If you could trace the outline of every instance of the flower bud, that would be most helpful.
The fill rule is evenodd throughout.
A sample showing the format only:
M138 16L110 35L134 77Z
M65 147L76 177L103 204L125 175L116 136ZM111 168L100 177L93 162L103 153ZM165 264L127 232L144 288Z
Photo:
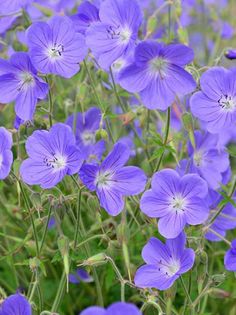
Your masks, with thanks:
M104 253L100 253L98 254L88 258L89 259L85 260L83 264L86 265L96 265L96 266L106 263L107 259L106 254Z
M212 278L214 285L218 286L219 285L225 281L226 275L224 274L215 274L217 275L213 275Z
M108 134L106 130L104 129L99 129L96 133L95 137L96 141L103 140L108 141Z
M36 257L29 259L29 266L32 272L36 271L39 267L40 265L40 260Z
M227 50L225 53L225 57L228 59L232 60L236 59L236 49L234 50Z

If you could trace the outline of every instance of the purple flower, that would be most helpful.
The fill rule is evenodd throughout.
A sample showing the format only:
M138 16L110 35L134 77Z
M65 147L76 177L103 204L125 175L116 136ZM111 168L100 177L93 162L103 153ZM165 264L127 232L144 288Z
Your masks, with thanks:
M189 248L185 249L186 238L184 233L181 233L177 238L166 240L166 243L164 244L156 238L152 237L149 241L144 247L142 251L142 256L146 264L138 269L136 273L134 281L136 286L143 288L155 288L161 290L165 290L171 287L176 280L184 273L191 269L193 266L195 258L195 254L193 250Z
M235 123L236 119L236 78L235 71L227 70L222 67L213 67L207 71L203 74L200 80L201 86L201 90L193 95L190 100L190 105L193 115L206 123L206 127L209 132L214 133L219 133L225 128L233 127Z
M18 117L24 120L31 120L33 117L38 99L44 99L48 92L48 85L37 75L37 71L33 66L29 57L27 53L19 52L12 55L9 61L4 60L0 58L0 103L7 103L15 101L15 111Z
M142 315L138 308L134 305L130 303L119 302L115 302L117 303L114 303L106 309L105 309L101 307L93 306L86 309L79 314L82 315Z
M1 1L0 11L0 15L8 14L11 13L19 11L27 5L33 1L34 0L3 0L5 1Z
M224 260L225 269L227 270L236 272L236 239L234 240L233 240L231 244L231 248L227 251L225 255Z
M225 57L228 59L232 60L236 59L236 50L235 49L233 50L227 50L225 53Z
M0 127L0 179L4 179L9 175L11 167L13 160L13 155L11 150L12 144L12 136L4 127Z
M93 23L86 32L86 42L88 47L90 48L97 59L100 66L107 69L116 60L121 57L130 53L134 47L136 39L137 39L138 31L142 21L142 14L139 6L135 0L106 0L101 3L99 13L99 17L101 22Z
M169 169L164 169L154 174L152 181L152 188L144 193L141 199L140 207L143 212L150 217L156 218L160 218L158 224L159 233L167 238L174 238L178 236L184 228L186 224L195 225L203 223L207 218L209 214L209 210L204 198L208 192L208 188L206 182L197 175L195 174L190 174L180 177L176 171Z
M199 131L195 131L194 135L195 139L195 148L193 148L189 140L188 145L188 151L190 159L187 168L188 173L195 173L199 174L202 178L206 180L210 188L215 189L219 188L222 182L222 176L225 171L229 168L230 163L228 154L225 148L217 148L218 140L218 136L207 133L203 133Z
M90 25L91 25L95 22L98 22L99 20L99 11L97 7L95 5L88 1L83 1L85 2L81 3L76 14L75 14L70 17L72 20L74 24L76 32L78 32L84 34Z
M27 39L29 47L29 52L34 66L41 72L47 74L56 74L66 78L70 78L78 72L80 68L79 64L85 57L87 53L87 49L85 45L84 37L80 34L75 32L73 23L69 18L56 16L49 20L48 23L44 22L36 22L31 25L27 32Z
M0 315L31 315L32 313L32 309L30 304L24 296L20 294L15 294L10 296L4 300L0 307Z
M226 236L226 231L236 228L236 208L230 203L229 203L224 206L223 210L217 217L211 225L209 231L205 234L205 238L209 240L214 242L223 240L217 234L221 234L220 235L224 237ZM208 196L211 212L210 210L209 220L211 220L212 216L215 215L216 211L217 211L217 207L223 199L223 198L219 193L215 191L209 190L209 192ZM218 233L216 234L214 233L214 232ZM206 224L207 226L207 221Z
M195 90L196 84L192 76L188 72L184 70L184 66L192 61L194 56L192 49L189 48L181 44L174 44L166 45L153 41L144 41L137 46L134 57L135 62L122 70L119 78L119 82L123 88L130 92L139 92L143 103L147 108L165 110L172 104L175 99L176 95L183 96Z
M82 167L79 173L81 180L88 189L92 191L96 191L98 197L100 201L100 204L110 215L115 216L119 214L124 207L124 196L136 195L140 193L144 190L146 182L146 175L140 168L133 166L124 166L130 157L130 150L124 145L120 143L117 143L112 150L100 165L95 165L87 164Z
M75 273L73 273L69 274L69 281L74 284L80 284L78 283L83 282L88 283L93 282L93 278L89 275L85 269L79 268L78 268Z
M47 189L55 186L63 179L65 175L72 175L78 172L83 162L83 156L80 150L75 146L75 138L70 127L61 123L57 123L48 131L35 131L28 139L26 143L26 150L29 156L22 164L20 169L20 173L24 182L30 185L39 185L43 188Z
M91 162L95 160L100 160L105 150L105 141L103 140L96 142L96 133L101 126L102 114L99 108L92 107L84 113L77 113L76 117L73 115L69 116L66 122L72 129L75 129L76 144L81 150L85 154L85 159Z

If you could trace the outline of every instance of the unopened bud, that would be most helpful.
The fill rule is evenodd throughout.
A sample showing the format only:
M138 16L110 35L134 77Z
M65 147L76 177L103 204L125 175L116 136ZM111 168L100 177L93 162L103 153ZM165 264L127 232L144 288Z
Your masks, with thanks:
M95 137L96 141L103 140L108 141L108 134L106 130L104 129L99 129L96 133Z
M216 298L220 298L224 299L225 298L229 298L231 295L231 293L223 290L221 289L216 288L212 288L209 292L210 296Z
M213 275L212 278L214 285L219 285L225 281L226 275L224 274L215 274L217 275Z
M36 271L39 267L40 265L40 260L36 257L29 259L29 266L32 272Z
M88 258L88 259L84 261L84 265L100 265L106 263L107 259L107 257L105 253L100 253L98 254L93 256Z

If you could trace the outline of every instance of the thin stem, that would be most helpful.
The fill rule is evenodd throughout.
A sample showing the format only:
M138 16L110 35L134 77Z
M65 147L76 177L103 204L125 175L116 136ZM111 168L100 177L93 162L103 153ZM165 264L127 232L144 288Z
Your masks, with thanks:
M94 92L94 94L100 107L104 114L106 113L106 110L103 105L97 93L93 78L92 77L86 62L84 59L84 65L90 81L92 88ZM110 127L109 121L105 118L106 120L106 125L108 129L109 134L113 143L115 143L115 140L114 140L112 131Z
M187 297L189 301L190 306L192 306L192 301L188 291L183 280L182 276L180 276L180 280L183 288Z
M80 187L78 184L76 179L72 176L73 181L75 182L79 190L78 200L77 204L76 215L76 224L74 240L74 246L73 244L74 249L76 248L78 240L79 231L81 215L81 200L83 187Z
M46 237L48 229L48 225L50 220L52 209L51 203L49 209L49 210L46 223L44 230L43 235L40 246L39 251L41 253Z
M167 113L166 121L165 132L163 146L165 147L167 143L169 134L170 126L170 121L171 109L169 106ZM165 150L164 150L161 155L159 159L156 167L154 172L157 172L159 170L162 160L164 156Z
M223 204L211 219L208 224L205 228L205 230L209 229L209 228L215 220L218 217L225 207L225 204ZM236 177L235 177L232 187L228 196L229 200L232 197L236 188Z
M126 109L124 105L121 100L117 90L114 78L113 72L111 67L110 66L110 71L112 82L113 89L115 93L117 100L122 109L125 114L126 110Z
M216 235L217 236L222 240L228 245L231 247L231 242L229 241L220 234L214 230L210 228L209 227L208 231Z
M50 78L46 77L46 82L48 83L49 87L49 111L48 109L49 113L49 122L51 128L53 124L52 115L53 117L53 101L52 96L51 89L49 81L49 79Z
M32 227L33 231L33 233L36 245L36 255L38 258L40 254L39 245L36 229L34 222L34 221L29 204L24 190L21 182L17 179L19 184L19 186L23 196L23 198L25 202L26 207L29 214Z

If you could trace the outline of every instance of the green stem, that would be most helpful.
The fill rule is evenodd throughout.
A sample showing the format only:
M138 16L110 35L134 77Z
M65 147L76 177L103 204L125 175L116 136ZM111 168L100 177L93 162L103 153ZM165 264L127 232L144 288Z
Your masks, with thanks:
M30 217L31 225L32 225L33 233L36 245L36 255L39 259L40 250L39 252L39 244L37 234L36 228L34 222L34 221L29 204L23 187L21 182L18 179L18 182L20 187L21 193L22 191L23 199L24 199L27 210Z
M110 66L110 71L112 82L113 89L119 105L120 105L124 113L126 112L126 109L124 105L121 100L117 90L114 78L113 72L111 67Z
M94 92L94 94L100 107L104 114L106 114L106 110L103 105L97 93L93 78L92 77L86 62L84 59L84 65L90 81L92 88ZM115 143L115 140L114 140L112 131L108 120L106 119L108 118L105 118L106 122L106 125L108 129L109 134L113 143Z
M77 245L78 239L79 231L81 216L81 200L83 187L80 187L78 184L76 179L75 179L73 175L72 178L79 190L78 200L77 204L76 215L76 224L74 240L74 244L73 246L75 250Z
M51 128L53 124L52 115L53 117L53 102L52 98L51 87L49 82L49 78L47 76L46 78L46 82L48 83L49 87L49 122Z
M46 223L43 234L39 250L39 253L41 253L46 237L48 229L48 225L50 220L52 210L52 206L50 205L48 214Z
M165 147L167 143L169 134L170 126L170 121L171 109L169 106L167 113L166 124L165 128L165 132L163 146ZM157 172L159 170L162 160L164 156L165 150L164 150L159 159L156 167L154 172Z
M190 306L192 306L192 301L188 291L183 280L182 276L180 276L180 280L183 288L188 299Z
M205 226L205 230L206 230L210 227L217 217L218 217L225 207L225 204L223 204L211 219L208 224L206 228ZM228 196L229 200L233 195L236 188L236 178L235 178L231 189L229 194Z

